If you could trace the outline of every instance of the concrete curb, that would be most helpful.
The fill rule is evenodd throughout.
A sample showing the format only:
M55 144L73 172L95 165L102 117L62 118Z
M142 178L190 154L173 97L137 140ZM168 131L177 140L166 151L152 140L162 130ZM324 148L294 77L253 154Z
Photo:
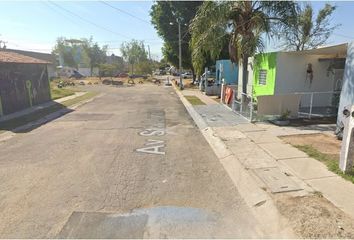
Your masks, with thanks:
M244 200L261 226L261 230L265 237L280 238L291 238L296 237L291 228L288 227L288 221L280 215L272 199L259 185L254 178L244 167L235 155L234 155L217 135L212 128L210 128L201 116L196 111L190 103L186 100L181 92L177 90L175 86L174 87L175 91L188 112L200 130L202 134L211 147L226 171Z
M101 97L105 94L99 94L91 98L77 103L67 108L58 110L58 111L49 114L39 119L32 122L30 122L22 126L16 127L18 128L13 129L13 131L7 131L1 134L0 135L0 142L3 141L7 140L15 136L17 131L23 131L30 128L35 126L44 124L57 118L76 109L81 106L94 100L97 98ZM48 106L49 107L52 105Z

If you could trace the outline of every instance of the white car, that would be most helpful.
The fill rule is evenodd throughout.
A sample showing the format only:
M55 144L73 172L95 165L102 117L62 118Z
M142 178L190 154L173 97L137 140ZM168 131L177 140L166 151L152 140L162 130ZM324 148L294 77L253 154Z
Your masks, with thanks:
M193 74L190 72L186 72L181 74L182 78L185 78L183 79L188 78L193 78Z

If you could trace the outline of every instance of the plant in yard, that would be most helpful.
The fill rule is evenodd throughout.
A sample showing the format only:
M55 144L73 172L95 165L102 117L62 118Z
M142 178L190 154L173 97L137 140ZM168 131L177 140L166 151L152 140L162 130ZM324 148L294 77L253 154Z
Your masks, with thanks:
M190 27L193 41L191 43L193 54L196 58L201 56L201 52L206 51L214 55L221 51L223 45L218 43L223 36L229 33L229 55L231 60L238 63L240 59L243 64L243 79L242 77L243 92L246 93L247 79L248 79L247 72L248 58L252 56L257 52L261 52L264 46L263 37L267 36L271 37L282 25L287 23L288 19L294 17L296 4L291 1L223 1L213 2L205 1L198 11Z
M279 118L278 119L278 120L283 121L287 121L289 118L291 111L287 109L288 110L283 111Z

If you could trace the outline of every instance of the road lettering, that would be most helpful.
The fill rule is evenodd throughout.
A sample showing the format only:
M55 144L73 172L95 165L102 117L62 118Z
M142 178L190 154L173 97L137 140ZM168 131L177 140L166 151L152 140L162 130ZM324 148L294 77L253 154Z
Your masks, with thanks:
M165 131L161 129L147 129L139 133L139 135L144 136L163 136L165 133Z
M137 149L135 150L138 152L153 154L165 155L165 151L164 153L163 148L166 146L162 143L164 143L164 141L156 140L152 140L150 139L149 138L148 143L144 144L149 146L146 147ZM152 144L159 144L157 145L153 145L152 147Z
M145 147L136 149L137 152L152 154L165 155L164 149L165 145L163 140L150 139L149 138L145 144ZM155 136L161 136L165 135L165 131L163 129L155 128L149 128L151 129L147 129L139 133L140 136L150 136L148 137Z

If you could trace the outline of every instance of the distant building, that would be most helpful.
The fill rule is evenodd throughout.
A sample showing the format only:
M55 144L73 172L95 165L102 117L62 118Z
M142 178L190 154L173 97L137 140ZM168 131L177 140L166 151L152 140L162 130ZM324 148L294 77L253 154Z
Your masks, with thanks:
M0 50L0 116L8 114L39 104L46 102L51 100L50 89L47 67L50 62L16 53L17 52Z
M49 62L47 66L49 79L50 78L55 77L57 77L56 67L58 66L58 60L56 55L48 53L44 53L38 52L29 51L13 49L6 49L1 51L4 51L13 52L17 53L34 58L39 59L44 61Z
M109 64L123 64L123 62L124 62L122 57L118 56L117 56L114 54L110 55L112 56L107 56L106 59L106 63Z

